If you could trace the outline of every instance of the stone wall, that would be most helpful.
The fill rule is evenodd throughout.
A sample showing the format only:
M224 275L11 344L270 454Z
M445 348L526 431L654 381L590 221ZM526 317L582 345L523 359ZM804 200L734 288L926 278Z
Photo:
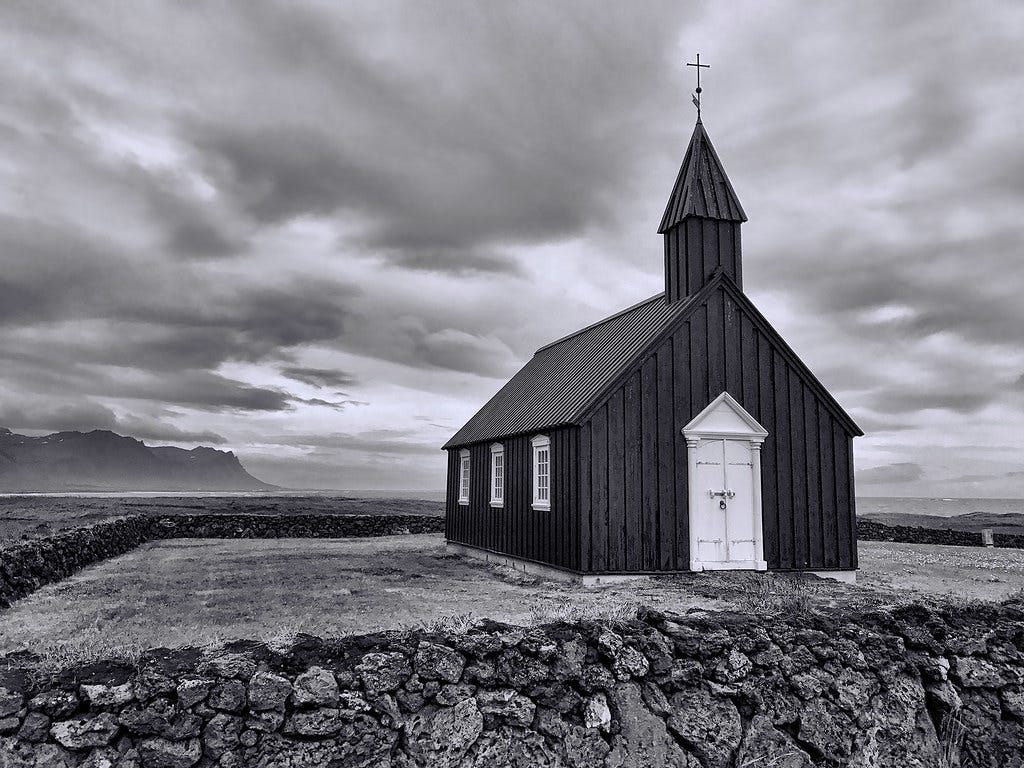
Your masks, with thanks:
M982 536L980 532L976 532L948 529L936 529L906 526L889 526L866 518L857 518L857 532L859 540L967 546L983 546ZM1010 534L994 533L994 543L996 547L1015 548L1024 548L1024 536Z
M422 515L342 515L172 514L156 516L130 516L60 532L50 537L29 540L0 549L0 608L9 607L13 601L27 595L46 584L58 581L93 563L128 552L147 541L172 538L243 538L318 537L334 538L380 536L398 534L443 532L444 518Z
M1010 604L945 614L918 607L842 618L797 614L773 619L702 613L674 617L645 611L633 622L564 624L528 629L486 623L462 635L405 632L328 641L303 636L285 653L252 643L238 643L216 652L155 649L135 663L94 663L46 674L23 658L0 673L0 762L4 766L103 766L161 768L200 766L304 766L474 768L497 766L736 768L743 766L1020 766L1024 749L1024 610Z

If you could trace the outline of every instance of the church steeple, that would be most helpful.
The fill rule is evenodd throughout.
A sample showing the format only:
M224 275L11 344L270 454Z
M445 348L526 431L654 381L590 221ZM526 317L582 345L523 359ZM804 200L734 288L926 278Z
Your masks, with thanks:
M740 226L747 218L700 119L698 119L658 231L664 236L665 252L666 301L678 301L698 291L718 269L722 269L742 288Z

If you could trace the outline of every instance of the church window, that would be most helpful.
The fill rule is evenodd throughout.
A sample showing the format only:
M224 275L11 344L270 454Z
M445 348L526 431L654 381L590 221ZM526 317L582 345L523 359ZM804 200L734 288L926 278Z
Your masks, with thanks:
M459 503L463 505L468 505L470 492L470 451L464 448L460 453L460 482Z
M551 462L550 457L550 439L546 436L542 435L535 437L531 440L532 448L532 479L533 495L532 508L536 510L550 510L550 493L551 489L550 478Z
M502 507L504 503L505 467L503 447L499 442L491 445L490 451L491 463L491 496L490 503L492 507Z

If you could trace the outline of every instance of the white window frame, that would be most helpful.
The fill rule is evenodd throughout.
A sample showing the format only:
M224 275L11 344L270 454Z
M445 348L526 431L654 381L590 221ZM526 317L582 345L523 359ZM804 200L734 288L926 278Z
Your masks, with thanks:
M459 468L459 494L458 503L461 505L469 505L471 474L470 450L466 449L462 449L459 454L460 459Z
M506 474L504 449L502 443L495 443L490 446L490 507L500 508L504 506L504 495Z
M547 511L551 509L551 468L552 464L551 457L550 438L545 435L537 435L531 439L532 455L531 465L532 509L542 511ZM547 484L545 489L547 498L541 498L540 490L540 459L542 451L546 455L547 471L545 479Z

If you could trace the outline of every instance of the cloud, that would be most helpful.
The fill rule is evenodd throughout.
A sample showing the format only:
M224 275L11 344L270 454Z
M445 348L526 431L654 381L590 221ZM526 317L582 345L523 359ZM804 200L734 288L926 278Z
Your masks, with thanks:
M223 444L227 441L223 436L208 430L186 430L157 419L133 416L117 416L112 409L91 401L84 400L48 406L36 404L28 409L8 406L0 409L0 423L13 430L26 429L30 431L78 431L107 430L142 440L206 444Z
M756 3L679 9L669 2L609 6L596 15L587 2L489 4L456 1L439 8L410 2L288 3L260 0L245 6L150 5L128 13L101 0L52 12L32 3L0 9L0 130L8 150L0 167L0 414L21 411L35 424L116 422L156 436L222 438L238 452L257 452L265 434L346 435L367 451L343 450L345 466L303 453L262 458L274 472L327 482L442 483L443 457L407 447L430 442L414 428L455 430L539 345L645 298L661 288L662 245L654 231L690 130L688 51L699 48L708 63L703 116L751 220L744 228L744 287L794 348L872 434L857 442L858 463L885 465L894 458L922 470L901 487L916 489L968 471L933 450L954 430L966 445L1004 446L991 455L1005 463L1021 452L1024 308L1018 276L1024 168L1014 127L1024 120L1018 48L1024 9L999 1L983 15L961 6L778 3L768 14ZM415 425L411 436L371 436L395 425Z
M924 474L924 469L919 465L912 462L901 462L888 465L870 468L858 471L856 475L856 483L863 485L883 485L914 482L920 480Z
M329 408L340 412L346 410L349 406L356 405L368 405L366 401L351 400L329 401L319 398L296 398L292 401L311 406L317 406Z
M281 370L282 374L291 379L319 388L325 388L344 389L354 386L357 382L354 376L342 370L295 366L288 366Z

